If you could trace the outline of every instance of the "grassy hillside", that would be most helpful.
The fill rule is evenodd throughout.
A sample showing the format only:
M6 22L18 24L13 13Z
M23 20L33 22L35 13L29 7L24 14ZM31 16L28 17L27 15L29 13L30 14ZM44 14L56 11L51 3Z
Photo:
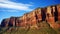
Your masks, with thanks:
M58 29L52 29L49 25L48 23L44 22L37 23L39 29L36 29L36 28L27 28L25 29L25 28L21 28L21 27L12 27L15 28L15 29L12 30L10 31L6 27L5 28L0 28L0 34L60 34L60 29L59 30ZM17 28L17 29L16 28ZM7 31L8 30L8 31Z

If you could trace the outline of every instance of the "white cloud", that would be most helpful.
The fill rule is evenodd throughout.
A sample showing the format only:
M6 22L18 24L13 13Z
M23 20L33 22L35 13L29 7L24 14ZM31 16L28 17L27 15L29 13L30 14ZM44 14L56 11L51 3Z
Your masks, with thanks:
M0 10L0 11L7 12L5 11L10 12L19 12L19 10L9 9L4 9Z
M0 8L6 8L19 10L29 11L33 10L29 7L34 6L30 4L18 3L6 0L0 0Z

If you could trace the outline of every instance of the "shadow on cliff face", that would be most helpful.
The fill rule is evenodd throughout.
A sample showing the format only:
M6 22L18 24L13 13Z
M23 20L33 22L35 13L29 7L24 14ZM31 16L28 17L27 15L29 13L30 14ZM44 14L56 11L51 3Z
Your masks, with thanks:
M41 12L42 20L43 21L47 20L46 19L46 12L47 8L42 8Z
M5 27L5 20L7 19L3 19L1 23L1 27Z
M55 20L55 22L58 21L58 13L56 5L55 8L56 6L54 14Z

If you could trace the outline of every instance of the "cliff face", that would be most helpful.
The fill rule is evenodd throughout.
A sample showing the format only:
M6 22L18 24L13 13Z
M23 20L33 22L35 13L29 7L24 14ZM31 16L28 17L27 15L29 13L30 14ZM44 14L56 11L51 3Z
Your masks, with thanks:
M1 26L4 27L8 27L8 24L10 19L8 17L7 19L3 19L1 23Z
M50 23L50 25L52 28L59 27L60 25L60 24L56 24L56 21L60 21L60 5L53 5L55 6L50 6L43 8L38 8L29 13L27 13L20 17L11 17L8 19L3 19L1 23L1 26L7 27L8 26L15 26L19 27L17 26L21 27L34 26L38 25L36 24L42 21L46 21L49 25Z

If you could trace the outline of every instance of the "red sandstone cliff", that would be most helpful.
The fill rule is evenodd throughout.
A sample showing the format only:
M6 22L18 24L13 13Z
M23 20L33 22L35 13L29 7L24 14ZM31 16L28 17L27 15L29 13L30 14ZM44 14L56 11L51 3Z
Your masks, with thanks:
M41 22L42 21L47 21L49 23L47 24L51 24L49 25L53 28L59 27L60 29L60 24L57 24L56 21L60 21L60 5L53 5L55 6L50 6L43 8L38 8L34 10L29 13L27 13L20 17L11 17L7 19L3 19L1 23L1 26L5 27L12 26L16 26L19 27L17 26L22 27L32 26L37 27L37 23Z

